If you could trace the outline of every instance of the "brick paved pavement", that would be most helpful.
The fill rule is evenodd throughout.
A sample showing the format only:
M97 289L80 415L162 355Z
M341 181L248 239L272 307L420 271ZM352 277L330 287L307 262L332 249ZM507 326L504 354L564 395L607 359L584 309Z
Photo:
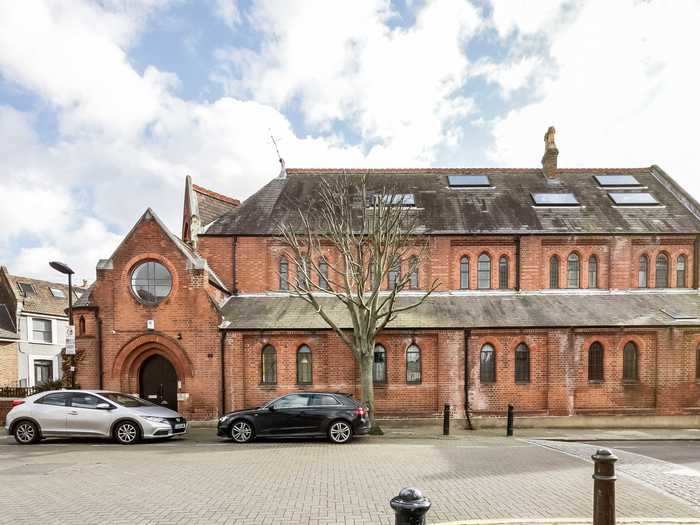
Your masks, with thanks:
M681 499L700 511L700 471L690 467L676 464L624 450L613 448L614 453L619 459L616 465L616 471L671 494ZM578 457L587 461L591 461L590 457L602 445L571 442L534 441L532 442ZM700 455L700 443L696 447Z
M487 440L399 440L361 439L349 445L336 446L321 442L267 442L241 446L209 438L211 430L203 430L184 441L122 447L94 441L77 443L51 442L23 448L0 436L0 523L230 523L253 524L373 524L393 522L388 501L403 485L419 486L433 502L430 523L472 519L527 518L587 518L591 516L592 465L565 454L522 441L491 438ZM618 514L624 517L700 518L700 512L680 501L625 477L618 482Z

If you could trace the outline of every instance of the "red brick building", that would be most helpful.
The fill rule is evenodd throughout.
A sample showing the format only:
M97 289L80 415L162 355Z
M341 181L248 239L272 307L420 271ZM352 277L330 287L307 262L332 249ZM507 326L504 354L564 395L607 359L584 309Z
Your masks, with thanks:
M137 393L174 406L192 419L211 419L222 411L254 405L292 390L325 389L359 392L358 372L350 352L308 305L285 291L284 279L294 279L292 264L284 265L285 249L276 228L310 197L322 177L368 173L368 184L396 183L407 196L424 226L430 255L419 270L418 288L437 279L441 286L422 307L401 314L379 338L375 359L375 390L378 415L429 416L440 413L445 402L457 407L457 416L502 413L511 402L519 413L568 416L592 414L687 415L700 413L700 295L699 291L700 205L657 166L629 169L559 169L553 140L547 143L542 169L477 169L285 170L243 203L186 182L181 239L171 233L150 209L144 214L111 257L98 263L96 282L78 303L74 313L80 357L78 381L83 387L101 387ZM338 323L348 325L342 307L330 298L321 298Z

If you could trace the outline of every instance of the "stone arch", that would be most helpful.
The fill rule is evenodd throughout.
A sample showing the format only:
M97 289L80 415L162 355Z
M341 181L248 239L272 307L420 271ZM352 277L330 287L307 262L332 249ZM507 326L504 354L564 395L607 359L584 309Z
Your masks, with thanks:
M154 355L161 355L169 360L175 369L179 379L193 378L193 369L191 361L185 351L177 341L163 334L154 333L137 336L124 345L117 354L112 366L112 377L119 378L121 389L125 391L135 391L138 387L139 371L145 360Z

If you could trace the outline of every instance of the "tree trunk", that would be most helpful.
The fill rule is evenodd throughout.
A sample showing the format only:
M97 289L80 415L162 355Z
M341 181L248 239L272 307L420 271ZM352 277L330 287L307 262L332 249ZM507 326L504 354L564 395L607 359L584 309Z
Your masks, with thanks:
M375 415L374 390L373 377L373 352L362 352L360 355L359 364L361 388L361 401L369 409L370 427L372 431L376 428Z

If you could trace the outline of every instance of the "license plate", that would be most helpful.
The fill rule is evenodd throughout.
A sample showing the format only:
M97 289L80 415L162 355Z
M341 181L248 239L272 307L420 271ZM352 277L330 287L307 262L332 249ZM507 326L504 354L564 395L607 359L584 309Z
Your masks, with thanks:
M186 426L186 424L182 423L178 424L177 424L173 427L177 430L180 429L184 429Z

